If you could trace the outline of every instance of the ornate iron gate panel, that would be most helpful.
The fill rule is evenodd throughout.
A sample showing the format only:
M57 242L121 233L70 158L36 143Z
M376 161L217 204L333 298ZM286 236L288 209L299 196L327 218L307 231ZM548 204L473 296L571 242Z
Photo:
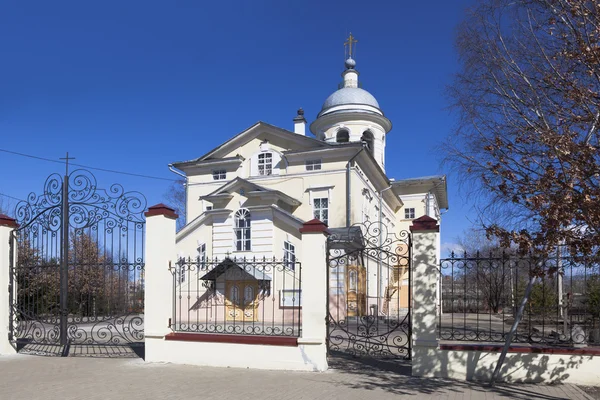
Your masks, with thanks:
M355 225L348 228L330 229L331 233L327 241L328 269L328 347L330 352L342 352L357 356L365 356L381 358L400 358L409 359L411 354L411 240L409 231L389 232L387 226L377 223Z
M107 356L132 353L117 348L124 345L130 346L143 343L144 245L146 199L140 192L127 192L119 185L113 185L107 190L98 188L95 177L87 170L76 170L63 177L57 174L50 175L46 181L42 195L31 193L26 200L17 204L16 217L20 227L13 232L11 243L10 296L10 322L9 337L17 349L40 354L67 355L86 355L101 354Z

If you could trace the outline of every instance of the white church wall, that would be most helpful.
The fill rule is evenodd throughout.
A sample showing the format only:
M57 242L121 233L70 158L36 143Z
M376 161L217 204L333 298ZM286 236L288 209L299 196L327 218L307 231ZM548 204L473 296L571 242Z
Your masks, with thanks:
M222 258L232 251L234 238L233 229L233 216L230 214L221 214L213 217L212 241L213 247L212 257Z
M257 258L266 257L272 257L274 248L273 237L274 232L273 221L273 215L271 210L266 211L250 210L251 214L251 250L252 256L256 256Z

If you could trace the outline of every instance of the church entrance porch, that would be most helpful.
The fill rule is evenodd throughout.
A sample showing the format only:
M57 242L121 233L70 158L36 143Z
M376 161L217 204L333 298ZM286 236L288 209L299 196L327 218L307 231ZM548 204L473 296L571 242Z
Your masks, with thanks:
M331 229L331 234L327 242L328 288L328 349L332 352L342 352L357 356L365 356L381 358L410 358L410 335L411 331L410 306L410 265L411 249L410 234L404 231L399 233L389 232L385 226L375 223L368 225L357 225L346 228Z
M259 303L257 298L258 292L258 283L255 281L226 281L225 285L226 301L226 321L258 322L258 313L257 311Z

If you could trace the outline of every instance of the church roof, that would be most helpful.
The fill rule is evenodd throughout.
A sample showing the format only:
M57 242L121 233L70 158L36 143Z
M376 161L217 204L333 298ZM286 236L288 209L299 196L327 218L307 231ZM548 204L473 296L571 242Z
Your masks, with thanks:
M432 192L436 197L440 209L448 209L449 207L447 189L447 180L445 175L435 175L433 176L429 176L412 178L399 180L392 182L393 190L397 195L408 195L418 193Z
M296 142L299 148L307 149L328 147L332 145L308 136L298 134L276 126L260 121L203 155L195 159L184 161L179 161L169 164L176 168L183 169L203 164L212 160L225 160L236 161L238 157L221 158L225 155L263 133L271 134L277 136Z
M373 95L372 95L367 91L361 88L347 87L343 87L330 95L323 104L321 113L332 107L343 105L368 105L374 107L379 108L379 104Z

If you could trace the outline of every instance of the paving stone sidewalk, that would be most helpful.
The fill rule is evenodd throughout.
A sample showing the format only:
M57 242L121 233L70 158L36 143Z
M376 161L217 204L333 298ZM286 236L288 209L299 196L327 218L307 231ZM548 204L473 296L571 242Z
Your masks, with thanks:
M215 368L162 364L150 364L138 359L83 358L71 357L66 358L18 355L14 356L0 356L0 400L12 400L129 399L133 400L172 399L258 399L262 400L301 399L382 399L543 399L547 400L566 399L593 399L574 385L518 385L499 385L492 389L480 384L447 380L414 378L407 375L407 365L399 365L396 371L367 366L360 366L348 360L334 360L333 365L336 369L323 373L306 373L223 368Z

